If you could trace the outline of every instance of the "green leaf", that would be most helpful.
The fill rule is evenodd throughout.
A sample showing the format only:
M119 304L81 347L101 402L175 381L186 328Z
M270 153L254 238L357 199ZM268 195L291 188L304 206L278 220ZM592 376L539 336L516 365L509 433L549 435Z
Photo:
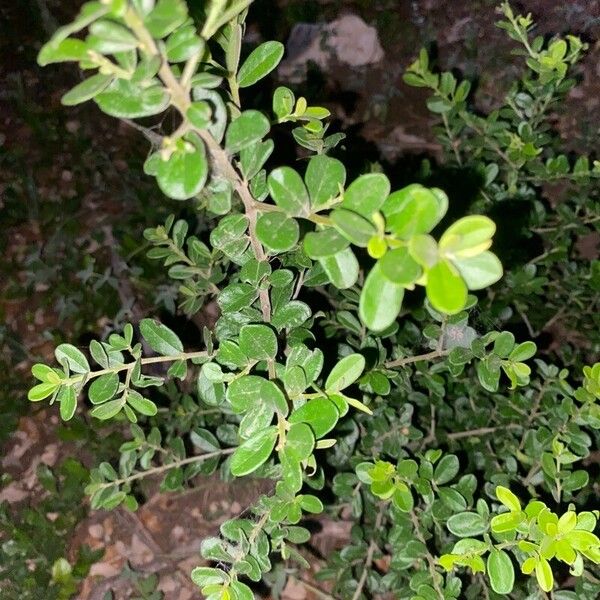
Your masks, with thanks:
M335 229L331 227L329 227L321 231L311 232L307 233L303 240L305 253L311 258L316 259L332 256L342 251L349 246L350 242Z
M88 78L73 88L61 98L61 103L66 106L73 106L84 102L91 99L101 92L110 84L114 77L113 75L104 75L99 73Z
M271 328L266 325L258 324L252 324L241 327L239 335L239 347L249 359L260 360L275 359L278 347L276 334Z
M316 439L320 439L334 428L339 418L339 413L337 407L329 400L325 398L317 398L311 400L293 412L288 419L290 423L296 423L303 422L308 424L311 428Z
M60 415L63 421L69 421L74 416L77 406L77 398L75 390L72 386L63 386L60 390L57 396L57 400L60 404Z
M443 456L435 468L433 479L437 485L442 485L452 480L456 476L459 471L460 465L457 456L450 454Z
M318 259L329 279L334 286L339 289L347 289L353 286L357 282L359 271L359 264L351 248L347 248L333 255Z
M503 269L500 261L491 251L484 251L475 256L455 259L452 262L456 267L470 290L479 290L489 286L497 282L503 276Z
M256 110L248 110L241 113L240 116L233 120L228 127L226 135L226 149L230 154L234 154L254 144L262 139L270 130L270 124L267 118L260 112Z
M200 129L206 129L211 122L212 114L212 110L209 103L203 100L191 103L186 113L186 115L191 124Z
M180 0L158 0L155 7L144 20L144 25L152 37L159 39L167 36L183 23L186 19L188 14L186 1Z
M549 592L552 590L554 583L554 579L551 567L548 561L544 558L539 558L535 568L535 572L537 581L541 589L545 592Z
M460 537L472 537L480 535L487 531L488 527L487 523L482 516L477 513L471 512L463 512L452 515L447 522L447 527L451 533Z
M492 549L487 559L487 571L492 589L498 594L507 595L511 593L513 589L515 577L514 568L512 562L508 553L503 550Z
M382 207L390 191L390 183L388 179L384 174L378 173L371 173L360 176L352 182L345 192L343 198L342 207L360 214L368 218Z
M261 389L265 380L264 378L254 375L245 375L231 382L227 389L226 397L232 407L232 410L237 413L243 413L250 409L261 397Z
M472 215L460 219L451 225L444 233L440 239L439 244L440 250L448 256L455 258L461 258L475 256L488 249L491 244L491 239L495 232L496 227L493 221L486 216Z
M61 364L66 363L71 371L77 373L86 373L90 371L90 367L86 357L78 348L70 344L61 344L55 348L55 356L57 361Z
M310 202L307 190L298 172L290 167L280 167L271 172L268 178L268 184L269 192L275 203L290 216L306 216L309 214Z
M454 314L460 311L465 307L468 293L466 285L454 267L447 260L441 260L432 267L427 273L427 281L426 288L427 296L433 307L440 312L448 314Z
M177 149L171 154L167 160L163 160L158 164L156 176L158 185L165 195L176 200L185 200L193 197L199 193L205 185L208 175L208 163L204 144L197 136L189 137L189 141L178 145Z
M434 266L439 260L438 246L434 238L427 234L421 234L411 238L409 242L409 251L414 260L425 269L428 269Z
M49 64L70 61L80 61L86 59L88 50L86 43L78 39L67 38L59 41L55 41L51 40L42 47L37 57L37 61L40 66L45 66Z
M391 194L384 203L382 211L386 219L386 227L394 233L398 238L409 239L416 235L429 233L445 214L446 206L440 196L419 184L413 184Z
M515 339L514 335L510 332L504 331L498 335L494 341L494 347L493 345L494 353L503 358L507 358L514 347Z
M111 372L103 375L94 380L90 386L88 392L89 401L95 404L100 404L113 398L117 391L119 383L119 378L116 372Z
M223 312L235 312L249 306L256 298L258 294L258 290L253 286L246 284L231 284L224 288L216 300Z
M311 455L313 451L315 443L315 437L310 427L305 423L293 423L287 433L284 451L289 458L295 462L300 462L308 459Z
M535 343L531 341L526 341L516 346L512 351L509 356L509 360L517 362L521 362L529 359L533 357L537 351L537 347Z
M287 217L284 213L278 212L265 212L258 217L256 225L256 235L260 242L268 248L272 252L277 253L289 251L298 243L299 237L299 225L295 219Z
M120 24L109 19L101 19L91 24L89 28L90 35L86 38L86 43L90 49L103 54L114 54L135 49L139 43L136 37L127 28Z
M195 26L191 25L180 28L172 33L167 40L165 47L168 61L174 63L183 62L187 60L197 53L201 52L204 47L204 41L197 35Z
M500 377L500 369L496 367L495 369L486 358L478 363L476 369L479 381L484 389L493 392L497 391Z
M274 41L269 41L260 45L255 49L251 53L240 68L237 77L239 87L244 88L254 84L275 69L283 57L284 47L280 42Z
M313 210L317 210L325 205L339 194L345 183L346 177L346 171L344 165L338 160L321 154L312 157L308 164L305 175L305 182L310 195Z
M132 119L146 117L158 114L164 111L169 106L169 95L162 85L154 85L146 88L142 88L129 81L122 79L116 79L100 93L95 96L94 100L103 112L115 117Z
M123 399L121 398L114 400L110 401L97 406L90 411L90 415L101 420L107 420L115 416L120 412L123 407L125 403Z
M406 287L413 284L422 275L422 270L418 263L412 258L407 247L402 247L388 251L379 261L379 268L382 274L393 283Z
M144 397L134 390L128 390L126 401L136 411L146 416L155 416L158 411L156 404L152 401Z
M274 141L269 139L263 142L258 142L242 150L240 154L240 164L241 170L245 177L249 180L255 177L262 168L269 157L272 153L274 148Z
M288 88L284 86L278 86L274 92L272 106L274 114L280 119L282 119L290 115L294 109L295 99L294 93Z
M515 511L516 512L521 511L521 505L519 500L517 496L509 489L503 486L497 486L495 492L496 490L496 495L499 501L511 511Z
M277 309L271 320L271 324L278 329L299 327L302 324L311 317L311 311L308 305L302 301L293 300L282 306Z
M370 239L376 232L374 225L368 220L360 214L343 208L333 210L329 215L334 225L341 234L354 244L361 247L366 247Z
M330 373L325 384L325 389L329 392L338 392L348 387L358 379L364 370L365 366L365 358L360 354L355 353L345 357L337 363Z
M41 383L31 388L28 392L28 400L35 402L40 401L54 394L60 385L56 383Z
M56 384L60 382L60 378L54 369L44 364L37 363L32 366L31 371L33 376L37 379L43 382Z
M322 502L316 496L310 495L303 495L299 496L301 508L306 512L309 512L313 514L318 514L323 512L324 508Z
M171 329L160 323L151 319L143 319L139 325L141 334L147 342L150 347L156 352L164 356L173 356L183 354L183 345L180 339Z
M394 323L400 311L404 294L404 288L390 281L382 272L378 261L374 266L366 278L360 297L359 310L360 318L367 327L374 331L382 331Z
M230 469L233 476L240 477L246 475L254 471L267 461L271 454L275 445L278 433L276 426L270 426L246 441L236 449L232 456L230 464Z
M190 575L193 582L200 587L211 585L218 585L226 582L229 580L229 576L221 569L209 567L195 567L192 571Z

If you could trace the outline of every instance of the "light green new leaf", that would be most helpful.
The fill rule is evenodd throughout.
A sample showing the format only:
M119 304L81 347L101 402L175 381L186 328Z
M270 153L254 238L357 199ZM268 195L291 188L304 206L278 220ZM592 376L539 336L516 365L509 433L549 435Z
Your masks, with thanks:
M119 378L116 372L111 372L103 375L94 380L90 386L88 392L89 401L95 404L100 404L113 398L117 391L119 383Z
M278 86L274 92L273 97L272 106L274 114L280 119L284 118L290 115L294 109L295 99L294 93L288 88L284 86Z
M305 182L310 195L312 208L316 211L338 195L345 184L346 172L344 165L339 160L323 155L316 155L311 158L308 164L305 175Z
M539 558L535 568L535 572L537 581L541 589L545 592L549 592L552 590L554 583L554 579L551 567L548 561L544 558Z
M335 229L330 227L323 230L307 233L303 240L305 253L311 258L318 259L334 255L342 251L349 246L350 242Z
M243 88L251 86L275 69L283 57L284 47L282 43L275 41L269 41L262 44L252 51L240 68L237 77L239 87Z
M299 237L299 226L297 221L280 212L266 212L261 214L257 220L256 227L256 235L260 242L268 248L272 252L277 253L289 251L298 243Z
M338 392L346 388L356 381L361 375L365 367L365 358L360 354L355 353L345 357L338 362L329 374L325 384L325 389L329 392Z
M515 576L513 564L508 553L503 550L492 549L487 559L487 571L492 589L498 594L507 595L511 593L514 585Z
M290 167L285 166L278 168L271 172L268 178L268 186L271 196L276 204L290 216L306 216L309 214L310 202L307 189L299 173Z
M466 284L453 266L447 260L441 260L427 271L427 279L426 290L427 296L433 307L439 311L448 314L454 314L463 309L466 303L468 293Z
M403 286L408 286L413 284L422 274L422 270L418 263L412 258L407 247L401 247L387 252L379 261L380 272L393 283Z
M345 248L345 249L331 256L324 257L318 259L329 279L334 286L339 289L347 289L353 286L357 282L359 271L359 264L351 248Z
M66 106L73 106L84 102L91 99L101 92L110 84L114 77L113 75L104 75L99 73L88 78L73 88L61 98L61 103Z
M311 428L316 439L320 439L334 428L340 416L337 407L329 399L323 398L317 398L311 400L293 412L289 418L289 423L296 423L303 422L308 424Z
M499 501L511 511L515 511L516 512L521 511L521 505L519 500L517 496L509 489L503 486L496 486L496 495Z
M439 241L439 246L441 251L448 256L455 257L467 257L474 256L488 249L491 244L491 239L495 232L496 227L493 221L487 217L478 215L472 215L460 219L454 223L444 232Z
M60 404L60 415L63 421L69 421L73 416L77 406L77 399L75 389L71 386L63 386L60 390L57 396L57 400Z
M242 327L239 334L239 346L248 358L255 360L262 360L273 359L276 357L278 348L276 334L269 326L260 324L249 324Z
M416 235L429 233L444 215L447 205L443 200L444 196L438 195L432 191L418 184L413 184L391 194L384 203L382 211L386 219L386 227L400 239L409 239Z
M270 131L270 124L267 118L260 112L256 110L248 110L241 113L241 115L232 121L229 126L226 133L226 149L230 154L234 154L247 147L261 140Z
M89 48L103 54L112 54L129 51L135 49L139 43L136 37L124 26L110 19L101 19L91 24L89 28L90 34L87 38L86 42Z
M404 294L404 288L392 282L382 273L380 265L376 263L371 270L365 281L360 297L359 314L363 323L373 331L382 331L391 325L396 319L400 311Z
M343 208L333 210L330 214L330 217L337 230L352 243L360 247L366 247L369 241L376 231L374 225L366 218L357 212Z
M205 185L208 175L208 163L203 142L195 136L189 143L177 148L167 160L162 160L158 165L156 177L159 187L168 197L178 200L186 200L198 194Z
M490 251L484 251L474 256L461 258L457 258L452 261L458 270L470 290L479 290L489 286L495 283L502 277L503 271L502 265L499 259Z
M381 208L390 192L390 183L388 179L384 174L378 173L371 173L360 176L352 182L345 192L341 206L346 209L354 211L366 217L371 217L372 214Z
M153 38L164 38L172 32L186 20L188 14L186 1L182 0L158 0L155 7L144 20L145 27Z
M32 366L31 371L33 376L37 379L43 382L48 383L52 383L56 384L60 382L60 378L54 369L44 364L37 363Z
M28 400L35 402L43 400L48 397L52 396L59 386L59 384L53 383L41 383L28 390Z
M180 339L171 329L160 323L152 319L143 319L140 323L140 332L151 348L156 352L164 356L171 356L178 355L183 353L183 345Z
M90 367L86 357L78 348L70 344L61 344L55 348L55 356L57 361L61 364L66 363L71 371L77 373L86 373L90 371Z
M235 450L232 456L230 464L230 468L232 475L239 477L249 474L259 468L262 464L268 460L274 448L278 433L276 426L270 426L247 440Z

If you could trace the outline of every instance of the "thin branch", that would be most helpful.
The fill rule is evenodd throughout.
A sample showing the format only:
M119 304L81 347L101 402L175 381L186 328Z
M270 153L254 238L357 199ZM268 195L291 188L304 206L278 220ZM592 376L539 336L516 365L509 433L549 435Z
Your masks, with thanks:
M377 544L374 537L370 540L364 566L356 589L352 597L352 600L358 600L366 583L367 576L372 565L375 551L377 548ZM377 514L374 526L374 532L379 532L383 519L384 507L382 504Z
M392 368L399 367L424 360L430 360L447 356L450 352L450 350L443 350L437 349L425 354L402 358L387 362L385 365L386 368Z

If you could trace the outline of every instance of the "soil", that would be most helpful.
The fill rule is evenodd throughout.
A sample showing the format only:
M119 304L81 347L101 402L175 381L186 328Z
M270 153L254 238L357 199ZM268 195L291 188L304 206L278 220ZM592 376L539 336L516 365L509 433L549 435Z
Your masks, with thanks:
M57 24L67 22L79 7L79 0L32 0L0 6L0 206L4 218L0 247L3 254L0 284L0 347L5 357L2 371L16 373L17 383L7 378L0 386L0 408L22 416L2 451L2 468L13 482L0 489L0 497L15 509L35 502L42 491L35 474L40 461L52 468L75 450L86 464L92 462L80 448L58 439L56 410L48 409L25 413L21 405L14 410L15 393L24 404L29 366L37 360L51 360L59 329L64 339L104 331L124 304L130 317L145 313L145 294L128 280L131 266L111 249L111 240L122 240L124 215L134 212L140 201L138 190L152 201L161 201L139 171L148 150L138 132L101 114L93 105L68 110L60 106L60 96L79 80L72 65L39 69L35 62L36 50ZM295 21L329 22L344 14L355 14L377 29L385 58L375 64L352 68L338 60L324 73L309 72L304 87L307 96L324 100L335 116L335 125L350 134L357 164L376 159L396 165L411 155L440 157L422 91L403 84L402 74L420 46L428 45L440 59L442 68L453 67L468 76L479 73L477 100L480 109L487 111L500 100L517 68L510 56L511 45L493 23L495 1L413 0L340 1L258 0L251 16L250 35L285 39ZM217 531L219 523L244 511L265 488L266 483L252 480L226 484L211 478L189 492L169 496L150 490L147 501L137 513L93 511L76 529L70 543L69 559L82 543L105 550L103 558L93 566L77 597L83 600L101 600L108 589L120 600L133 597L131 580L121 574L126 561L142 573L157 573L165 600L188 600L202 597L186 576L199 561L199 541ZM554 119L568 149L599 152L600 95L600 0L525 0L518 7L532 12L541 35L567 31L581 35L590 43L590 50L578 69L580 84ZM101 307L84 323L73 313L59 324L62 307L51 294L53 282L74 277L65 265L74 249L61 247L61 226L72 234L75 222L77 252L113 267L116 310ZM349 536L347 524L323 521L314 552L323 555ZM309 586L291 580L282 597L291 600L318 598ZM51 249L49 269L32 278L32 259L41 247ZM582 242L582 251L598 254L597 239Z

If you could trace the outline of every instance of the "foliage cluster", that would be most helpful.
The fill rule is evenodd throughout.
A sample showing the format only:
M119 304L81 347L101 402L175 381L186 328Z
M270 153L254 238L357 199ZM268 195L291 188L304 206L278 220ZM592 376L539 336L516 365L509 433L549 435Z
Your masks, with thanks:
M136 508L143 499L137 483L146 477L161 476L163 491L178 491L217 471L225 479L251 475L273 480L273 493L260 497L249 517L223 522L219 536L204 540L201 553L210 565L195 569L190 577L210 600L253 599L252 582L266 581L277 595L290 575L303 580L302 570L311 566L308 520L321 513L353 523L350 538L315 575L332 598L399 597L420 600L481 596L596 598L598 593L597 487L581 464L597 444L600 425L600 364L585 367L575 353L566 358L571 371L535 357L537 345L498 328L544 302L547 309L525 320L533 336L544 327L547 311L575 319L597 350L598 261L586 266L573 253L573 235L594 228L598 212L591 185L600 172L600 165L584 157L571 161L560 150L547 121L548 111L574 84L568 73L586 47L575 37L530 40L531 18L518 16L504 3L500 25L524 49L526 70L498 111L484 117L470 109L470 84L432 71L425 51L408 70L406 83L431 89L428 107L441 118L440 136L456 166L481 174L480 198L458 216L445 192L425 181L397 189L379 169L350 178L340 158L343 134L328 132L328 112L283 86L274 90L270 113L241 106L251 88L275 69L285 51L279 42L263 42L242 60L244 21L251 0L214 0L204 3L198 29L183 0L104 0L86 3L74 22L59 29L38 54L41 65L72 60L91 75L62 98L66 106L93 100L103 112L121 119L149 118L172 109L179 124L152 149L143 168L170 200L188 201L209 225L191 232L190 221L174 216L145 231L149 259L162 261L168 276L178 283L180 310L191 317L214 298L221 312L217 323L189 350L174 330L150 317L89 344L89 356L70 343L56 346L56 366L35 364L29 400L56 403L63 421L75 419L87 395L95 421L129 423L130 436L121 444L118 461L104 461L91 471L86 488L93 509ZM517 200L546 246L540 259L511 264L504 282L501 262L491 250L497 206ZM578 194L554 214L539 199L539 186L556 179L574 181ZM270 131L290 131L305 160L301 166L281 164ZM563 281L572 274L578 279L567 290Z

